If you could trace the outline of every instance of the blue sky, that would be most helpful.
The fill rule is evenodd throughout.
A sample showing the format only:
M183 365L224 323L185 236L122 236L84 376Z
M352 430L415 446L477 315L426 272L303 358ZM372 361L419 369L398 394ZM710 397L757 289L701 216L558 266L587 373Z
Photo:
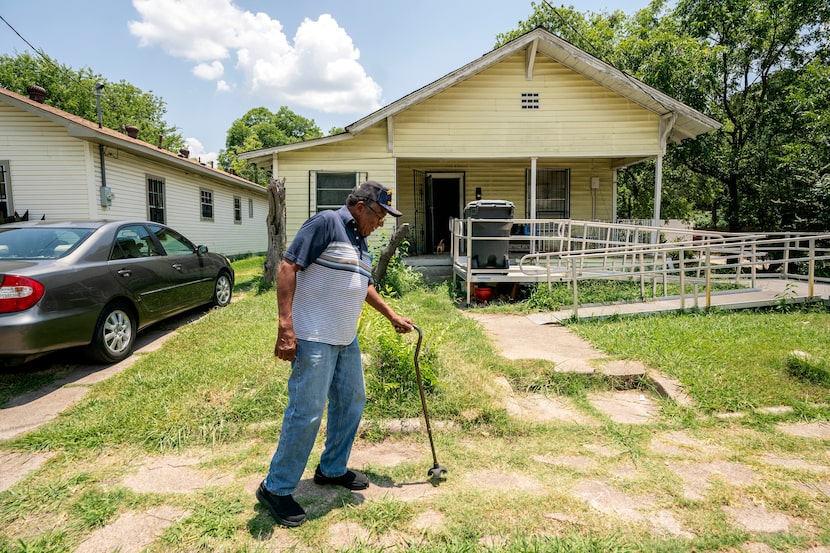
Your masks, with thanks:
M86 66L110 81L124 80L163 99L167 107L166 122L177 127L191 148L192 155L209 162L224 145L226 132L233 121L254 107L264 106L274 111L284 104L300 115L314 120L324 133L335 126L343 127L493 50L496 34L510 30L532 13L531 0L217 0L7 0L0 4L0 14L24 39L62 64L78 69ZM583 12L621 9L629 14L648 4L646 0L583 0L577 8ZM0 52L9 55L31 51L28 45L0 20Z

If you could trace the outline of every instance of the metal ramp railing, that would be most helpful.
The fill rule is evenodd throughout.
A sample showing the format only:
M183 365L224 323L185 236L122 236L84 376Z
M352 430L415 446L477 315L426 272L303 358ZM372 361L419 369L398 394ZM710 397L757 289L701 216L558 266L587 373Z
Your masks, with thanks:
M470 303L470 285L481 282L547 282L549 287L554 282L567 282L573 289L574 315L579 311L578 288L580 280L596 279L617 280L639 280L643 300L646 286L650 286L654 297L668 295L668 283L679 283L681 308L685 307L686 296L691 295L697 305L698 287L703 287L706 307L711 307L712 282L732 281L741 286L756 287L758 278L798 279L807 283L809 297L814 295L816 283L830 283L830 279L816 275L830 272L830 234L784 233L734 233L696 230L692 229L570 220L545 220L513 219L511 236L483 237L466 231L479 222L504 222L508 220L453 220L453 277L459 276L467 282L467 303ZM474 267L465 254L474 250L477 240L508 241L505 246L515 260L508 271ZM692 293L687 295L687 285L692 285Z

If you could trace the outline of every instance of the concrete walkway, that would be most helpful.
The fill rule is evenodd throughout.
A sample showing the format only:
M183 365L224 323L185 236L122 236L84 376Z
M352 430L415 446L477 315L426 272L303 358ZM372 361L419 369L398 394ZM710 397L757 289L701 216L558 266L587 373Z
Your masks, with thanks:
M647 379L659 394L685 406L692 406L691 400L679 382L653 369L647 369L643 364L636 361L612 359L566 327L556 324L537 324L532 316L485 314L466 311L465 315L479 322L493 340L502 355L509 359L538 359L553 362L555 372L570 372L584 374L601 374L626 380ZM606 403L608 409L614 410L617 400L610 397ZM624 411L629 407L624 404L619 407ZM619 416L626 417L625 413L620 411Z

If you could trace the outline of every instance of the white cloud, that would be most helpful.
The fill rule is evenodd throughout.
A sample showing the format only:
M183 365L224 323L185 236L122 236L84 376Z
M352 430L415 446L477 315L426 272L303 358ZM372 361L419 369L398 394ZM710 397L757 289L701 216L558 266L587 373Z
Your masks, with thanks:
M359 61L360 53L347 33L329 14L323 14L316 20L306 18L297 30L291 44L285 34L281 23L262 12L254 13L240 9L230 0L132 0L142 20L129 22L129 29L142 46L157 46L172 56L194 62L193 74L200 78L217 81L217 91L224 92L238 85L225 70L229 62L240 75L245 86L253 93L274 103L288 103L293 107L305 107L328 113L368 113L380 107L381 87L368 75Z
M209 64L205 63L201 63L195 66L192 71L195 76L205 80L216 80L224 74L224 65L218 60Z
M213 163L215 168L218 157L218 152L206 152L203 143L196 138L190 137L185 139L185 143L188 147L190 152L190 158L198 158L200 162L207 164Z

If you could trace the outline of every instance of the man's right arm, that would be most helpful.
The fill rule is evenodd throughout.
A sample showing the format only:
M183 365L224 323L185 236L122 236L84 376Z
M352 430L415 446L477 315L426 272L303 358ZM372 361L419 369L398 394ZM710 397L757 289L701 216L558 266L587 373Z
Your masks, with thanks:
M296 338L293 327L293 316L292 309L294 296L296 288L296 273L303 268L296 263L283 258L278 268L277 294L279 319L278 324L278 335L274 350L275 356L282 360L292 361L296 354Z

